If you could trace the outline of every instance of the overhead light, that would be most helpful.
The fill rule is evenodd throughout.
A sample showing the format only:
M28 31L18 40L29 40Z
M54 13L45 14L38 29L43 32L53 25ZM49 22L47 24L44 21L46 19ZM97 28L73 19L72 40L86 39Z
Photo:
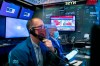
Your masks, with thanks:
M20 0L16 0L27 5L32 6L34 6L26 2Z

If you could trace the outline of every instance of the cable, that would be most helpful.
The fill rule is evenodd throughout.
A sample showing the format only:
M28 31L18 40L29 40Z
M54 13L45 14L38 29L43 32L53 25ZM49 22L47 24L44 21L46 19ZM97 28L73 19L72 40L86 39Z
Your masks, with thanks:
M52 52L54 55L62 61L64 62L65 66L66 66L67 63L69 65L67 66L72 66L74 65L70 64L68 59L66 57L65 60L60 57L55 53Z

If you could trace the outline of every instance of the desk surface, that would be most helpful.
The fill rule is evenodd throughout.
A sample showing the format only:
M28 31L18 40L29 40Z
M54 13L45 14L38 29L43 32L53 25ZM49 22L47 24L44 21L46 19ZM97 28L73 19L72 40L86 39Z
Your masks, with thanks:
M1 47L12 46L14 46L14 44L9 44L5 43L1 45L0 46Z
M78 60L74 60L71 62L69 63L72 64L75 66L79 66L84 62L79 60Z
M78 53L75 57L75 60L72 60L75 62L77 62L72 65L76 66L90 66L90 56L86 55L78 55Z

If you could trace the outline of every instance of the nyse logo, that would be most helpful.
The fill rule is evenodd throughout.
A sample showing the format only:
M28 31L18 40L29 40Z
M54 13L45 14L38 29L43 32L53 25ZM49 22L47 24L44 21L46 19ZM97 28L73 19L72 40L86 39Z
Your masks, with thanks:
M6 12L11 13L15 13L15 9L8 7L7 6Z
M24 16L29 17L30 15L30 13L26 12L24 12Z
M70 2L65 2L66 5L73 5L77 4L77 1L68 1Z

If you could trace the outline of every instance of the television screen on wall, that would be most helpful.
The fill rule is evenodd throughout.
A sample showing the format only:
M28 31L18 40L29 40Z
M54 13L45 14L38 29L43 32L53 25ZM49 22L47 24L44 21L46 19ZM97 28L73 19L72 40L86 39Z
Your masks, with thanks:
M13 38L24 37L28 37L29 35L28 31L26 27L26 25L28 21L26 20L18 19L14 18L6 17L6 38Z
M34 13L32 10L22 7L21 12L19 18L21 19L25 19L27 20L31 19Z
M57 27L58 31L75 31L75 16L53 16L49 17L51 18L51 25L55 25Z
M0 12L0 15L12 17L17 17L20 9L20 7L12 3L10 3L3 1Z

